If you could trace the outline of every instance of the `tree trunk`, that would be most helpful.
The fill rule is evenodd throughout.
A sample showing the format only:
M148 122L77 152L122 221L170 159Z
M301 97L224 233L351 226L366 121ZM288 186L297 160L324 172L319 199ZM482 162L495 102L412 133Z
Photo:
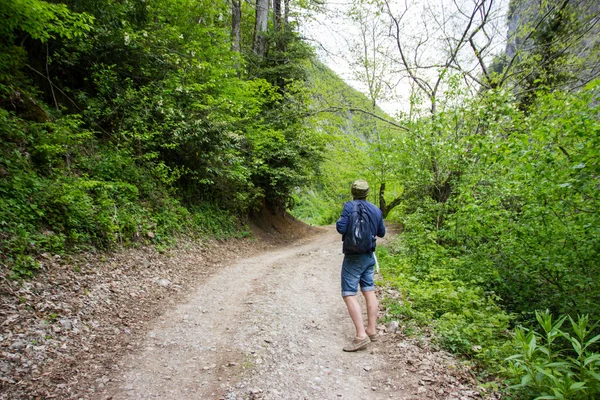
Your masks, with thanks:
M286 30L288 29L289 15L290 9L289 11L290 5L290 0L284 0L284 20L283 25L284 23L284 29Z
M276 48L279 52L284 50L284 43L282 35L283 28L282 23L282 7L281 0L273 0L273 11L274 9L273 17L274 29L276 36L275 35L276 44Z
M256 17L254 35L253 52L261 58L265 56L267 40L264 33L267 31L268 26L268 22L269 0L256 0Z
M279 32L281 30L282 26L282 13L281 0L273 0L273 9L274 11L273 16L274 28L275 32Z
M379 207L382 213L383 219L387 218L390 211L401 203L401 197L395 198L392 202L388 204L385 199L385 188L386 184L382 183L380 187L379 196Z
M386 184L385 183L381 183L380 187L379 196L379 207L381 211L384 216L384 219L387 212L387 205L385 199L385 188Z
M232 24L231 29L232 51L240 53L241 31L241 0L231 0L232 6Z

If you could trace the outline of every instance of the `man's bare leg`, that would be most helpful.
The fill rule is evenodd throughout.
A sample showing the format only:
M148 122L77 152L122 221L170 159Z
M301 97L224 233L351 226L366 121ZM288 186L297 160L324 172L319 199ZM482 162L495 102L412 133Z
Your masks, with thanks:
M359 303L355 295L353 296L347 296L343 297L344 301L346 305L351 318L355 326L356 332L356 338L360 339L364 339L367 335L364 328L362 316L362 311Z
M379 306L379 302L375 294L375 291L369 291L365 292L362 292L365 298L367 307L368 325L367 324L366 334L370 336L376 334L376 326Z

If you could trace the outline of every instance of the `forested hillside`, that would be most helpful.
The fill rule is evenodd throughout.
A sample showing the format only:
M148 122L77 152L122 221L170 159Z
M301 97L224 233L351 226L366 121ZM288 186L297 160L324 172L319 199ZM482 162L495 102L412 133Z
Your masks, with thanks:
M284 210L290 201L292 190L307 181L318 167L323 148L322 134L304 123L308 94L304 86L312 50L299 39L288 17L288 6L269 16L248 2L170 1L126 2L88 1L49 2L34 0L19 0L0 3L2 17L0 63L0 128L2 144L0 163L1 263L15 275L28 275L37 269L40 252L60 253L93 246L103 248L137 242L166 244L175 233L228 236L245 233L244 222L248 213L266 206L273 210Z
M351 88L316 57L314 48L298 32L298 12L327 13L327 2L267 0L218 2L179 0L116 1L102 0L13 0L0 2L0 258L5 277L23 280L39 271L45 256L150 243L161 251L179 236L223 238L248 235L247 217L257 210L286 211L314 225L335 223L354 178L366 178L373 187L369 198L401 232L393 243L378 250L383 282L401 293L385 304L388 317L399 320L407 333L431 330L436 344L468 358L488 386L501 387L507 397L529 399L597 399L600 392L600 158L598 5L593 0L510 1L507 8L492 0L399 2L354 0L341 10L348 27L349 64L364 93ZM398 105L394 116L382 111L381 104L392 101Z

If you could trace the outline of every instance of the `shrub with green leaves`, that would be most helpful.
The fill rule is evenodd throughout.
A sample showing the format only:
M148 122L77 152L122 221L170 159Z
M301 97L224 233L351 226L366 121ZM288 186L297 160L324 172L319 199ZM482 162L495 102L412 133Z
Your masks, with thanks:
M391 318L403 319L409 324L414 321L417 325L434 327L434 340L446 349L475 360L488 370L501 374L504 370L502 361L515 349L510 341L509 328L513 317L503 311L496 303L497 298L491 293L486 293L478 286L461 280L456 273L456 267L460 260L449 257L439 245L437 252L431 252L428 267L424 269L422 263L416 264L414 256L407 256L405 239L400 237L389 247L382 247L377 251L384 279L402 294L401 300L388 299L386 306Z
M551 313L547 310L543 312L535 312L536 318L541 328L540 333L533 329L518 328L515 333L516 341L520 348L520 352L508 358L510 365L509 371L515 378L516 384L510 387L521 396L538 399L559 400L590 400L597 399L600 395L600 335L593 336L597 330L598 323L591 324L588 315L579 315L575 321L572 317L563 316L554 322ZM570 323L570 329L562 326L568 319Z

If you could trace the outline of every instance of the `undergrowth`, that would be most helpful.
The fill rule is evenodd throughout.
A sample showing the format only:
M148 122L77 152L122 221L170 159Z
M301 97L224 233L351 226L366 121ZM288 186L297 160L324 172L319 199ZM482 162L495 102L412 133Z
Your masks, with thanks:
M248 231L236 216L210 203L184 204L173 194L173 188L162 183L164 177L125 150L101 143L88 132L79 128L79 121L73 117L65 117L51 123L27 123L0 109L0 137L3 142L0 154L0 261L10 276L17 278L31 276L39 269L38 259L42 253L62 254L93 248L108 249L139 244L153 244L162 249L173 244L177 235L201 238L213 237L222 238L247 235Z
M503 360L514 353L516 346L511 342L509 329L513 316L506 313L495 303L492 295L477 287L464 282L453 274L453 259L433 258L429 268L417 268L402 250L403 243L399 240L392 244L378 249L378 257L382 267L382 274L386 282L399 291L401 295L399 300L387 299L386 309L391 318L402 320L415 327L432 326L435 334L433 339L436 344L454 353L460 354L476 363L483 375L505 374Z
M504 398L513 399L558 399L588 400L597 399L600 394L600 335L596 335L598 326L590 321L586 314L575 317L563 316L554 322L550 311L535 312L538 325L527 327L517 325L517 317L506 312L498 305L500 298L457 275L455 264L460 261L449 256L440 248L424 253L419 254L419 261L408 249L402 236L390 244L378 248L378 255L385 284L390 285L400 293L399 298L386 298L385 303L388 318L402 321L402 327L405 334L417 336L430 326L433 332L432 342L455 354L459 355L473 364L482 385L493 387L502 391Z

